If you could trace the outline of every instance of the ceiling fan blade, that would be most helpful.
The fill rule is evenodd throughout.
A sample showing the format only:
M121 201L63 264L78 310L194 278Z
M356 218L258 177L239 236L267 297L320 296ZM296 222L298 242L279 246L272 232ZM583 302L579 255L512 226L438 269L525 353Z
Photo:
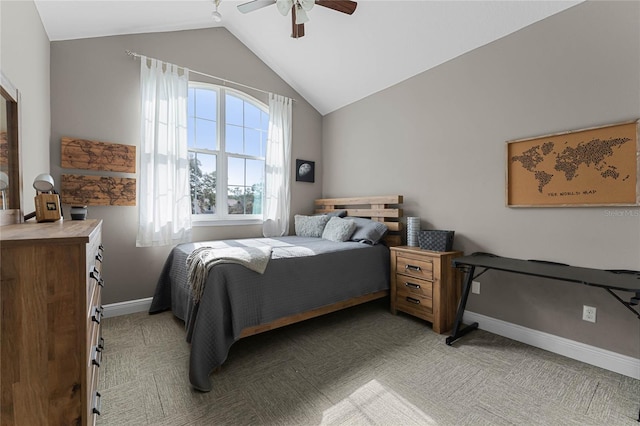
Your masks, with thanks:
M294 38L299 38L304 36L305 35L304 30L304 24L296 24L296 9L295 5L291 8L292 14L292 32L291 37Z
M315 3L319 5L344 13L351 15L355 11L357 6L357 2L348 0L315 0Z
M277 2L275 0L254 0L249 2L238 5L237 7L240 12L245 14L271 5Z

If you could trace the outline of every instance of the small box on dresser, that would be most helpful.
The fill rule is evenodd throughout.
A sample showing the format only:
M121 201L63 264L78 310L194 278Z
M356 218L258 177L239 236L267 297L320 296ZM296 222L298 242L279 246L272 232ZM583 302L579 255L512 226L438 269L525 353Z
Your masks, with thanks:
M391 288L390 292L391 306L391 312L395 315L398 310L420 318L432 323L433 331L440 334L448 332L453 326L458 303L461 295L462 275L452 265L452 259L464 255L458 251L439 252L424 250L417 247L399 246L390 248L391 262Z
M0 226L0 259L2 263L0 284L1 314L0 336L2 344L0 380L2 396L0 417L2 425L95 425L100 403L97 387L98 370L103 345L100 331L101 301L101 289L104 283L101 277L103 250L101 243L102 222L98 220L76 221L60 221L51 223L26 223Z

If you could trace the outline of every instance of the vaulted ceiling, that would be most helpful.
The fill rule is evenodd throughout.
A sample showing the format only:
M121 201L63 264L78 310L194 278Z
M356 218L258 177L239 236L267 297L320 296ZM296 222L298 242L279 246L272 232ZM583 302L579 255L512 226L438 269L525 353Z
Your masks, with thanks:
M245 1L221 0L218 9L223 18L220 23L213 21L214 2L210 0L88 0L78 1L56 0L34 0L50 41L126 34L158 32L224 26L320 112L324 115L520 29L577 4L582 1L513 0L509 1L441 1L359 0L355 14L348 15L316 5L308 13L310 21L305 24L305 36L298 39L291 38L291 16L281 16L274 4L246 14L239 13L237 6Z

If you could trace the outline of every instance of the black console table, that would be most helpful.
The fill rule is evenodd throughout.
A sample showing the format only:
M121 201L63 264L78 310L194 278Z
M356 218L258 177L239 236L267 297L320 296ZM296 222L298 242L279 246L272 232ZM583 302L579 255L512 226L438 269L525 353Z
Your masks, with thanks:
M453 259L453 265L465 271L466 274L462 297L460 301L452 334L446 340L446 345L451 345L455 341L478 327L479 323L475 322L461 329L462 319L473 280L490 269L546 278L599 287L605 290L640 319L640 313L635 307L640 303L640 272L629 270L604 270L571 266L553 262L534 260L525 260L503 257L487 253L474 253L474 254ZM634 293L626 302L612 290ZM475 275L475 267L485 268L479 274ZM640 423L640 412L638 419Z

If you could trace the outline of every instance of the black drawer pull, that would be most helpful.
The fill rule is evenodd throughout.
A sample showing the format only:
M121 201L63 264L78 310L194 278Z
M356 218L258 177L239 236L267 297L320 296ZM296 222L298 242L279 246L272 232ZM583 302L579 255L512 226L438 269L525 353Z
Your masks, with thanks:
M91 270L89 275L91 279L92 278L95 279L100 287L104 287L104 280L101 278L100 273L96 267L94 266L92 272Z
M94 414L101 415L101 395L100 393L96 391L93 400L93 407L92 411Z
M101 336L100 335L98 342L97 348L101 351L104 350L104 338Z
M102 307L96 307L98 306L94 307L94 312L92 315L92 321L97 322L95 323L100 324L102 313Z
M91 364L100 367L102 359L102 352L97 348L99 347L95 346L93 348L93 354L91 362Z
M420 270L422 269L418 266L411 265L407 264L406 266L405 264L405 270L412 270L418 272L422 271Z
M99 248L100 251L104 251L104 247L103 244L100 244L98 248Z
M98 252L98 254L96 254L95 259L100 262L102 263L103 259L103 257L102 252Z
M100 279L100 273L96 267L94 266L92 270L90 272L89 276L97 281L101 280Z
M420 304L420 300L418 299L417 299L410 297L406 297L406 301L412 303L416 304Z
M408 287L415 289L420 289L421 287L420 285L408 282L405 282L405 286Z

